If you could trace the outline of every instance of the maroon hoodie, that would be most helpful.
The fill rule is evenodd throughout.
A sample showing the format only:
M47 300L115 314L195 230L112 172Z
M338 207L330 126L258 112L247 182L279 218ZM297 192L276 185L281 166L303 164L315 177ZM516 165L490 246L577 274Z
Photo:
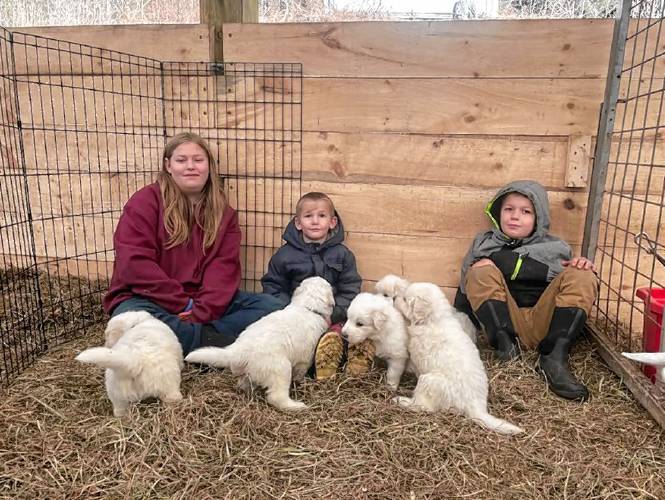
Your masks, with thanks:
M164 209L159 184L153 183L136 192L125 205L114 235L115 260L113 274L108 292L103 301L104 310L109 313L121 302L135 295L147 298L171 313L176 314L184 310L190 298L194 300L192 315L194 322L207 322L218 319L223 315L240 285L241 271L239 256L241 236L237 214L231 207L226 207L214 244L204 254L202 248L203 230L195 223L187 242L169 249L165 248L168 236L164 223Z

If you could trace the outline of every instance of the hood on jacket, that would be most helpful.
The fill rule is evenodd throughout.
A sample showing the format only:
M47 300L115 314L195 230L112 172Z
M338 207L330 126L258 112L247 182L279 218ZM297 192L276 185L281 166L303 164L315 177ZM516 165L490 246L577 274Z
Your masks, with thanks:
M499 224L501 207L503 199L510 193L518 193L528 198L534 206L535 214L535 228L531 235L521 240L522 244L528 244L531 242L540 240L549 232L550 226L549 202L547 192L542 185L534 181L528 180L519 180L510 183L501 188L490 201L485 208L485 213L489 218L493 226L493 230L496 236L508 242L512 240L502 232Z

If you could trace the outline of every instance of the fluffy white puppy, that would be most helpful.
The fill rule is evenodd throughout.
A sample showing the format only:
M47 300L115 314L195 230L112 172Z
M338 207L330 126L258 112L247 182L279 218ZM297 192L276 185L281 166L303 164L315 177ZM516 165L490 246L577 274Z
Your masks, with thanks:
M84 350L75 358L80 362L94 364L106 369L105 380L107 394L112 403L114 416L122 416L127 413L130 403L137 402L150 397L157 397L165 402L174 402L183 399L180 391L181 373L184 364L181 346L172 330L164 323L145 311L133 311L120 314L110 319L105 330L105 347L97 347Z
M404 297L407 289L410 284L407 280L396 275L389 274L385 276L375 284L375 289L376 293L384 297L392 300L396 307L400 310L404 308L403 303ZM466 314L450 306L448 313L457 318L461 325L464 331L474 343L477 341L477 329L471 320Z
M451 307L442 291L436 285L429 283L412 283L405 293L403 313L410 322L408 329L409 340L408 345L411 363L415 366L418 379L412 398L398 397L393 400L402 406L416 410L433 412L439 410L448 410L465 415L486 428L504 434L516 434L522 432L520 428L506 421L490 415L487 410L488 379L477 349L456 318L450 314Z
M375 292L378 294L390 299L394 302L396 298L403 297L410 283L405 279L396 275L390 274L385 276L375 284Z
M408 340L405 321L401 313L395 309L391 301L387 301L384 297L368 293L360 293L353 300L349 306L347 313L347 320L342 329L342 334L348 341L350 345L358 344L367 339L371 340L375 347L375 355L387 362L386 384L393 390L397 388L409 358L407 347Z
M272 405L282 410L298 410L308 407L303 403L291 399L289 393L292 378L298 379L304 376L311 363L318 340L328 327L334 304L333 289L327 281L319 277L312 277L304 280L294 292L290 304L282 310L271 313L251 325L241 333L236 342L225 348L208 347L196 350L187 356L185 361L230 368L234 376L240 377L238 383L240 388L247 391L254 384L266 389L266 400Z
M661 382L665 382L665 352L654 352L632 353L623 352L622 355L627 358L644 364L651 365L657 369L657 377Z

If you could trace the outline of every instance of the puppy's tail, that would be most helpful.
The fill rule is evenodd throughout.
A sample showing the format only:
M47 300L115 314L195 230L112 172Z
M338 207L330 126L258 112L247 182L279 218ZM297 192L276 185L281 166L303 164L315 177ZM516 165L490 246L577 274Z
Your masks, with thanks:
M237 349L235 349L233 345L224 348L214 347L206 347L198 349L190 353L185 357L185 361L192 363L200 363L219 368L229 368L233 369L238 362L239 362Z
M110 348L104 347L96 347L82 351L75 359L83 363L94 364L103 368L117 370L131 375L137 370L138 362L135 355L128 351L119 352Z
M524 432L522 429L512 424L507 421L493 416L486 412L478 411L470 413L468 416L485 428L501 434L512 435L518 434Z
M665 352L659 352L627 353L625 352L621 355L632 360L647 364L658 366L665 366Z

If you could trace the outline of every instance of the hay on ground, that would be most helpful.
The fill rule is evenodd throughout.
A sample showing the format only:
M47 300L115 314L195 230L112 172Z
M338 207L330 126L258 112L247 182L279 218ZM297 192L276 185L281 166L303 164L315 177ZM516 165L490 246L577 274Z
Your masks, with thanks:
M573 369L587 382L594 398L586 404L569 403L550 394L534 369L535 354L527 354L518 362L503 364L495 362L484 344L480 345L491 383L491 412L526 429L525 435L511 438L487 432L463 417L446 414L425 415L412 413L390 404L391 393L382 386L380 370L356 380L341 376L324 384L308 380L296 387L295 396L312 406L304 413L282 413L266 405L260 393L250 398L238 392L230 373L219 371L202 372L189 366L183 374L184 401L170 406L153 401L136 405L126 420L114 418L103 388L103 371L77 363L73 358L83 348L102 343L101 329L47 354L0 394L0 497L22 498L161 497L186 498L535 498L665 498L665 434L600 360L592 344L584 340L576 350ZM407 377L399 392L407 394L415 383Z

